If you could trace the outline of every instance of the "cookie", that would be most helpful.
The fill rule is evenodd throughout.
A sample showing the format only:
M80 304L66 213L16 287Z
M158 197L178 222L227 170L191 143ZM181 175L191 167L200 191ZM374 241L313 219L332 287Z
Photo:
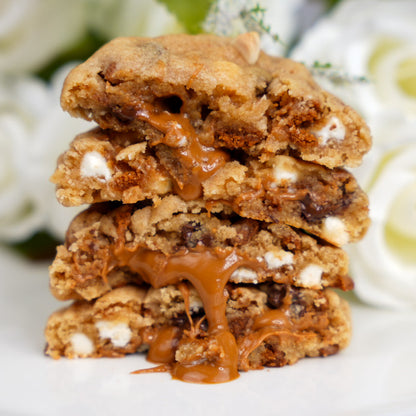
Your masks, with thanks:
M352 282L348 275L348 260L344 251L283 224L273 224L245 219L232 214L208 212L201 201L184 202L178 196L170 196L160 200L155 206L123 205L116 207L110 204L95 205L78 215L69 227L65 245L58 247L57 255L50 269L50 286L53 294L61 300L83 298L89 300L101 296L112 289L132 282L139 284L153 278L164 270L169 274L168 281L177 271L181 280L191 274L191 279L198 279L198 273L210 272L219 276L223 273L225 281L236 283L258 283L270 281L315 289L331 286L346 290L352 288Z
M351 334L349 310L346 302L330 289L318 290L300 289L289 285L270 283L259 285L240 285L230 284L226 286L227 298L225 312L227 327L220 332L210 331L201 299L193 288L182 282L182 286L171 285L159 289L131 286L115 289L94 301L78 301L50 316L45 332L47 341L46 353L54 358L65 357L120 357L130 353L146 351L148 360L163 365L156 370L170 371L173 377L192 382L216 382L238 377L238 370L243 371L262 368L266 366L279 367L294 363L304 357L314 357L334 354L348 345ZM226 350L232 350L232 354L223 355Z
M304 230L338 246L361 239L369 224L368 209L368 200L351 173L341 168L330 169L283 155L277 155L263 162L248 156L236 158L233 154L211 175L199 184L194 181L191 169L179 163L172 148L159 143L154 145L133 133L119 133L95 129L77 137L71 145L70 149L60 157L56 170L51 179L56 184L58 200L65 205L76 205L113 200L125 203L133 203L175 193L186 199L202 198L207 206L229 206L242 217L271 222L281 222Z
M354 288L348 273L348 258L341 246L362 238L369 224L367 197L346 167L358 166L372 143L367 126L355 111L318 86L304 66L289 59L269 56L260 50L258 34L246 33L234 39L209 35L172 35L155 38L119 38L111 41L68 75L61 96L61 106L72 115L99 123L97 128L76 137L66 152L61 155L51 181L56 184L58 201L67 206L93 204L74 219L50 269L50 290L56 298L75 302L51 316L46 327L47 354L53 357L115 357L147 350L147 359L160 365L151 371L169 371L173 377L184 381L210 383L229 381L238 377L239 371L292 364L301 358L331 355L348 345L351 333L348 305L331 288L346 290Z
M259 50L259 37L254 33L246 33L234 39L209 35L171 35L154 38L118 38L108 43L70 73L65 82L61 97L61 106L73 116L96 121L102 128L125 132L134 131L150 139L159 136L159 142L178 150L183 163L190 154L192 158L210 159L210 163L221 157L222 149L237 150L265 160L280 154L288 154L332 168L342 166L357 167L372 143L367 126L357 113L334 96L320 88L303 65L282 57L272 57Z

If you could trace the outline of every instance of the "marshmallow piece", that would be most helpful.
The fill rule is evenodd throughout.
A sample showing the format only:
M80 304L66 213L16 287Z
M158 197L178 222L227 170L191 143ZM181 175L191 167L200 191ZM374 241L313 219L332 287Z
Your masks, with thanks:
M126 323L122 322L117 323L115 322L107 321L99 321L94 325L98 328L100 338L105 339L110 339L111 343L116 347L125 347L130 341L132 335L132 331Z
M94 346L93 343L89 337L83 333L74 333L71 338L70 341L73 350L75 354L82 357L83 356L87 356L92 354L94 350Z
M350 239L348 231L347 232L344 222L340 218L336 217L328 217L324 220L323 231L323 237L330 242L338 246L344 245L348 243Z
M264 256L264 258L266 262L269 269L276 269L280 267L285 265L289 265L293 264L293 257L294 257L293 253L282 250L278 251L268 251Z
M299 276L296 281L301 284L305 287L312 288L321 288L321 279L323 271L322 267L318 266L319 265L310 264L301 271Z
M111 172L103 155L96 151L92 151L85 154L83 158L81 163L80 172L82 177L95 177L102 181L109 181L111 178Z
M332 139L337 141L341 141L345 139L346 130L343 124L338 118L333 116L325 126L321 129L315 132L313 132L314 136L318 138L320 142L320 144L325 145L328 140Z

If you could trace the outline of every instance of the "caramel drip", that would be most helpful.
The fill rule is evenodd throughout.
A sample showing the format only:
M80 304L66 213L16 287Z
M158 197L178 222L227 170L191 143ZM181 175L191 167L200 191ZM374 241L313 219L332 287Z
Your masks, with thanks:
M235 339L229 330L226 314L226 307L227 295L225 291L225 287L232 273L239 267L246 266L253 267L253 262L247 260L236 254L234 250L217 249L208 249L199 245L192 251L185 249L168 257L160 252L142 248L132 251L125 248L115 249L115 255L118 267L127 266L131 270L139 274L144 280L155 288L159 288L185 280L189 281L195 288L201 298L209 326L208 335L222 350L216 363L183 364L173 363L172 376L184 381L206 383L216 383L228 381L238 377L238 350ZM166 337L161 334L161 341L157 340L154 348L158 351L168 344L173 345L173 338L171 334Z
M146 369L141 369L133 371L129 374L143 374L152 373L169 372L170 370L170 366L166 364L161 364L161 365L154 367L153 367Z
M240 356L239 360L240 360L239 366L241 370L246 371L250 369L249 356L253 351L261 345L263 341L272 336L276 336L298 338L310 338L315 335L311 333L296 333L291 331L290 328L285 328L283 327L279 328L266 326L244 337L239 343L238 347Z
M144 281L157 288L173 284L177 286L183 295L185 306L191 329L183 331L175 326L167 326L144 331L141 335L145 343L149 344L148 360L163 365L148 369L135 371L133 375L151 372L170 372L173 378L194 383L219 383L233 380L239 376L238 369L246 370L250 368L250 354L271 336L298 338L312 338L318 336L321 329L327 328L329 323L326 314L318 314L305 310L297 317L292 314L291 307L294 301L289 292L278 309L269 309L255 318L248 334L239 339L238 345L229 328L226 316L227 295L225 287L231 275L237 268L246 266L255 269L262 266L236 254L234 249L207 248L199 244L193 250L185 249L171 255L141 247L133 250L120 245L113 248L113 263L108 266L110 270L115 264L119 267L127 266L130 270L139 274ZM195 362L183 363L175 361L175 352L184 339L197 339L199 323L195 326L189 311L189 288L186 281L190 282L200 295L209 325L208 334L204 337L207 344L216 345L218 351L214 358L197 358Z
M257 330L265 327L284 328L291 328L293 325L289 317L289 312L288 308L282 308L284 309L278 308L280 309L272 309L267 311L261 315L256 318L253 324L253 330Z
M172 148L177 159L190 173L187 183L179 183L175 180L175 192L185 200L192 200L202 196L202 182L211 176L229 160L228 154L223 151L203 145L200 141L196 133L194 128L185 114L179 113L171 113L167 111L159 111L147 103L142 102L138 106L136 113L136 117L147 122L152 126L164 134L163 143Z
M272 336L299 338L311 338L317 335L312 332L302 332L305 330L313 330L318 331L327 327L329 323L327 316L319 316L315 314L307 313L298 320L291 319L290 314L290 306L292 302L291 295L285 298L282 306L277 309L272 309L267 311L255 319L252 328L253 332L251 332L241 340L238 345L240 357L240 368L247 371L250 367L249 362L249 356L254 350L260 346L263 341Z
M298 189L293 192L286 191L275 188L278 190L274 190L273 194L273 200L276 202L281 202L285 200L289 200L294 201L302 200L308 193L309 191L306 189Z
M191 327L191 331L193 332L195 331L194 326L194 325L190 312L190 298L189 300L190 295L190 291L188 286L185 282L181 282L177 285L183 297L184 301L185 308L185 312Z
M152 341L148 352L147 359L152 362L159 363L163 363L168 364L173 362L175 357L174 356L176 348L178 345L181 332L179 328L170 326L167 326L160 329Z
M239 342L240 368L243 370L248 370L250 366L249 363L249 355L258 347L259 347L264 340L273 335L293 335L291 330L293 326L289 316L289 304L285 303L278 309L269 310L256 318L253 324L253 330Z
M174 363L171 373L174 378L187 382L212 384L213 383L221 383L233 380L239 377L238 369L238 350L235 338L229 330L214 330L210 335L211 339L215 341L221 347L222 351L217 361L212 363L183 365L179 363Z

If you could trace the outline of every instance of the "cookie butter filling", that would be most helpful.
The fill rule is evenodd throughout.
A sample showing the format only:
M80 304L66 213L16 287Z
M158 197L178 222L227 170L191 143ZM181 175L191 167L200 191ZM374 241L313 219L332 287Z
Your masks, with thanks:
M167 323L144 330L140 335L144 344L149 345L148 360L160 365L152 369L135 371L134 373L169 371L172 377L186 382L209 383L218 383L230 381L239 376L238 370L249 370L250 354L269 336L289 337L297 337L301 330L318 331L328 326L328 321L322 322L313 314L306 313L306 304L294 295L298 291L286 285L272 284L265 284L272 308L278 308L264 311L240 334L230 329L226 313L227 303L230 298L230 281L237 280L244 282L245 274L249 272L251 278L265 266L264 261L247 259L236 252L235 248L213 248L198 244L192 248L183 248L170 255L143 247L130 248L121 244L114 246L109 254L108 272L117 267L126 267L156 290L172 285L176 286L183 295L187 319L174 317L171 324ZM129 339L127 327L114 326L104 322L98 322L101 337L110 338L114 345L126 345ZM202 309L193 310L190 301L191 297L187 281L191 284L201 300L204 316L192 317L191 314L200 314ZM315 280L316 275L315 270L307 269L302 277ZM189 349L198 352L191 353L191 360L187 356ZM190 325L190 329L186 329L186 321ZM322 273L320 268L319 279ZM181 356L187 357L184 361Z
M208 337L217 344L222 351L215 363L195 363L184 365L174 362L168 362L170 371L173 377L189 382L216 383L232 380L238 377L238 348L234 337L230 332L225 314L227 297L225 287L234 271L242 267L258 267L257 263L249 261L238 255L233 249L227 250L218 248L210 250L198 244L193 251L184 249L175 254L167 256L160 252L142 248L130 251L126 248L115 248L114 254L118 266L127 266L131 270L137 273L154 288L159 288L172 284L177 284L184 280L189 281L196 289L201 299L209 326ZM162 349L172 349L177 341L174 331L160 335L162 342L158 338L152 341L157 343L151 347L153 362L158 355L167 356L159 351L158 344L163 344ZM171 360L162 359L163 364Z
M202 182L211 176L229 160L228 154L221 150L206 146L201 143L193 127L186 114L182 113L172 113L165 110L161 111L147 103L141 102L136 111L136 117L140 120L148 122L151 126L164 133L164 137L160 142L172 148L173 154L182 167L187 169L187 175L182 175L181 179L175 178L175 192L185 200L192 200L202 196ZM153 146L157 144L154 141Z

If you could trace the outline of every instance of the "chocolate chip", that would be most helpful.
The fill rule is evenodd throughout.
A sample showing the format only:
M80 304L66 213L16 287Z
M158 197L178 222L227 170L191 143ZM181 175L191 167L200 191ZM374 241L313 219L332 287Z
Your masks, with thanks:
M213 240L214 242L213 236L210 234L205 234L201 236L200 241L203 245L207 247L211 247L213 244Z
M301 201L301 209L302 217L312 224L315 223L319 223L325 218L329 216L338 215L342 213L351 203L352 199L347 197L331 198L323 198L324 194L320 194L319 199L313 194L307 194Z
M234 238L227 240L227 243L231 245L238 246L247 244L254 236L258 231L258 226L259 228L258 222L253 220L245 219L246 220L241 220L233 224L234 229L237 231L237 235Z
M290 306L290 311L292 315L296 318L300 318L303 317L306 312L307 307L307 303L306 302L302 297L300 290L298 288L292 287L290 291L292 302Z
M269 286L267 293L267 303L269 307L277 309L278 308L282 306L283 300L286 295L286 288L284 285L278 284L274 284Z
M183 225L181 229L181 239L184 244L184 245L189 246L195 247L196 245L195 238L194 240L194 235L196 232L201 230L201 224L194 221L192 221Z
M123 107L116 105L111 108L111 113L120 123L125 125L131 123L132 121L136 119L136 111L134 108L130 107Z
M186 314L186 313L183 312L175 316L171 319L172 325L182 328L186 328L189 327L189 320Z
M323 179L319 182L314 184L310 182L311 177L305 178L299 185L306 189L311 189L315 187L314 191L307 193L305 197L300 200L301 206L301 215L310 223L319 223L325 218L329 216L339 215L343 213L352 202L355 188L349 173L341 169L335 169L332 173L332 181L330 183Z
M180 233L181 240L181 244L189 248L194 248L198 243L202 243L204 246L208 247L212 246L214 241L214 237L208 232L203 228L201 224L195 221L190 221L182 226Z

